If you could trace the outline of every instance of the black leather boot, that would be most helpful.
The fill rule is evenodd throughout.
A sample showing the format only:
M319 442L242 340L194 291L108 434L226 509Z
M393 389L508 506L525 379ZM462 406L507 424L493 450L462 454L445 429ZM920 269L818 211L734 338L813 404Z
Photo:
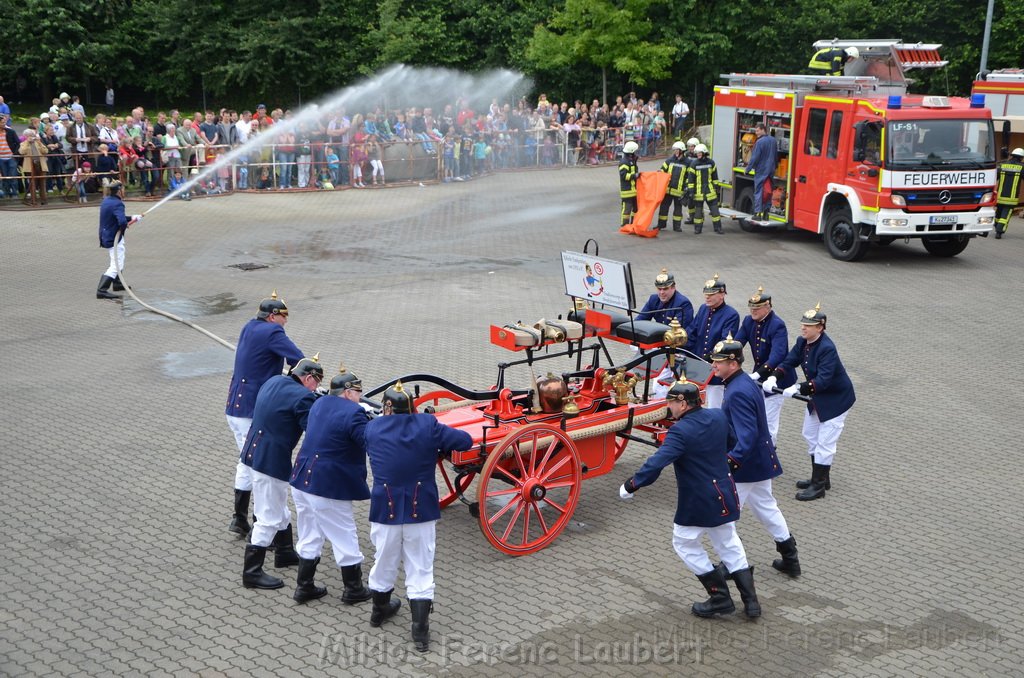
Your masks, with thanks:
M663 222L659 222L658 227L657 225L658 230L665 230L667 226L667 224Z
M281 579L268 575L263 571L263 567L267 549L264 547L248 544L246 546L242 581L245 588L275 589L283 587L284 583Z
M130 289L130 286L123 285L120 274L112 279L112 291L125 291L126 289Z
M791 535L787 540L780 542L776 542L776 549L782 557L773 561L772 566L773 568L794 578L800 576L801 572L801 567L798 558L798 553L795 538Z
M805 489L809 487L812 481L811 478L807 480L800 480L796 482L797 489ZM831 490L830 479L826 471L826 481L825 490ZM812 470L816 464L814 458L812 456ZM828 469L831 467L825 467Z
M320 557L313 559L299 559L296 588L293 594L293 599L299 603L304 603L310 600L321 598L327 594L327 587L320 587L315 585L315 574Z
M796 499L800 501L809 501L824 497L828 480L828 467L816 463L813 468L811 480L807 488L796 494Z
M715 233L718 234L723 234L724 232L720 222L718 221L713 221L713 228Z
M428 599L410 599L409 603L412 617L411 634L416 650L420 652L427 652L429 645L429 615L432 610L432 600Z
M711 617L717 614L727 614L735 611L735 606L729 591L724 572L724 568L715 568L709 572L697 577L710 596L706 601L693 604L691 610L694 615L702 617Z
M298 564L300 559L294 549L292 527L290 524L284 529L278 531L275 535L272 545L275 549L275 567L280 568L287 567Z
M702 233L703 225L703 221L699 222L695 222L694 225L694 234L700 234Z
M114 294L108 291L113 281L114 280L108 276L102 275L96 291L96 299L121 299L121 295Z
M372 591L373 607L371 612L370 621L371 627L379 627L387 619L396 614L401 605L401 601L397 599L392 600L393 589L385 592Z
M734 582L739 592L744 605L744 613L749 618L756 618L761 616L761 610L754 586L753 571L753 566L746 569L740 570L730 573L730 576Z
M235 497L234 502L234 514L229 526L229 531L244 537L250 532L251 528L250 524L247 518L251 495L251 491L246 491L235 489L234 492Z
M349 605L359 603L368 600L372 597L372 592L363 585L361 564L340 567L344 586L344 590L342 596L342 602Z

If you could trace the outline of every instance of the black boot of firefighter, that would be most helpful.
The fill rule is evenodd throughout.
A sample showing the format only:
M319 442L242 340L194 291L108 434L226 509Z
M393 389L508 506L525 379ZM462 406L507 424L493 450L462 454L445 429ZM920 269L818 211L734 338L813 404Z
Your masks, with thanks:
M745 615L749 618L756 618L761 616L761 610L754 586L753 571L752 567L730 573L730 577L735 584L740 594L744 607Z
M787 540L780 542L776 542L776 549L782 557L773 561L772 566L773 568L794 578L800 576L801 572L801 567L798 558L798 554L796 542L794 537L791 535Z
M247 517L251 495L251 491L247 491L234 489L234 513L228 529L241 537L245 537L252 529Z
M797 489L807 489L811 484L813 480L809 479L807 480L800 480L796 482ZM827 471L825 477L825 490L831 490L830 479ZM812 457L812 470L817 465L813 456ZM825 467L828 469L829 467Z
M281 579L268 575L263 571L263 567L267 550L265 547L248 544L245 550L244 564L242 581L245 588L273 589L281 588L285 585Z
M296 588L293 594L293 599L300 604L312 600L321 598L327 594L327 587L315 586L315 574L320 557L313 559L299 559L296 583Z
M379 627L387 619L396 614L401 605L401 601L397 599L392 600L393 589L385 592L372 591L373 607L371 612L370 621L371 627Z
M702 617L711 617L717 614L727 614L735 611L735 605L731 597L726 580L724 569L716 567L709 572L697 577L710 596L706 601L693 604L691 610L694 615Z
M411 635L417 651L424 652L428 650L429 644L429 615L432 610L432 600L428 599L410 599L409 603L411 611L412 620L411 629Z
M117 300L122 298L120 295L114 294L108 291L114 279L105 275L102 275L96 291L96 299L113 299Z
M800 501L809 501L824 497L828 480L828 467L820 464L815 464L813 468L811 480L807 488L796 494L796 499Z
M298 564L300 560L298 555L294 549L292 527L290 523L286 528L277 532L273 540L272 545L275 550L275 567L280 568L287 567Z
M344 588L342 596L342 602L349 605L355 604L369 600L372 596L372 592L363 584L361 564L341 566L341 571Z

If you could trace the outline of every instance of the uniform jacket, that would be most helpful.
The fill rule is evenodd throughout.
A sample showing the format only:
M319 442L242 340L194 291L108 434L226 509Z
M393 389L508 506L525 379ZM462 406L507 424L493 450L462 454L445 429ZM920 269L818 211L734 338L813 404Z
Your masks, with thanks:
M291 376L279 375L272 378L263 385L258 394L252 423L248 433L241 457L242 462L254 470L282 481L288 481L292 470L292 453L306 427L309 411L318 397Z
M636 197L637 192L636 183L639 172L636 163L623 159L618 168L620 180L620 198Z
M754 368L766 368L769 374L779 367L789 351L788 334L785 322L772 310L763 320L757 322L749 315L743 318L738 332L733 338L740 343L749 345ZM783 367L784 376L776 383L779 388L786 388L796 382L796 373L792 367ZM779 397L780 394L771 395L764 394L768 397Z
M682 196L684 190L688 163L686 158L682 155L678 156L674 153L666 159L661 167L662 172L670 174L670 178L666 193L671 196Z
M674 466L678 489L677 508L673 522L681 526L714 527L739 519L739 504L735 486L729 471L726 453L732 444L728 422L722 409L701 409L687 411L669 430L662 445L642 466L632 478L632 485L637 488L652 484L659 477L661 470L670 464Z
M123 233L127 227L127 218L125 214L125 207L123 201L117 195L109 195L103 199L101 205L99 223L99 243L101 248L112 248Z
M365 430L368 419L365 410L356 403L338 396L319 397L310 410L305 437L295 461L290 483L295 489L326 498L344 500L365 500L370 498L367 476L365 445Z
M676 318L684 329L693 321L693 310L690 301L677 290L667 303L662 304L657 293L651 295L639 314L638 319L645 320L650 320L668 325L672 318Z
M704 200L709 201L716 200L718 196L715 183L719 180L715 163L708 155L702 158L696 157L690 160L688 170L687 189L693 193L694 199L700 201Z
M997 204L1004 205L1016 206L1018 202L1018 196L1020 189L1021 178L1024 167L1021 163L1012 160L1008 160L999 164L998 168L997 191Z
M738 483L752 483L770 479L782 474L782 469L767 424L763 392L759 384L748 374L740 370L726 380L722 410L728 419L735 441L727 456L739 466L733 472L733 479Z
M726 303L722 304L713 310L705 304L701 305L691 323L686 329L688 337L687 349L705 360L709 360L714 347L718 342L726 338L729 333L736 335L739 327L739 314ZM710 384L718 385L722 383L718 377L713 377Z
M809 345L803 337L799 337L783 362L784 366L794 367L800 365L807 380L802 384L801 392L812 397L812 401L808 406L808 411L815 411L821 421L827 421L841 415L852 407L856 399L853 386L840 359L834 343L824 331L818 340Z
M846 56L845 50L840 48L824 48L815 52L808 64L808 68L814 72L830 75L840 76L844 74L844 67Z
M248 321L241 331L235 354L234 368L225 410L226 415L244 418L252 418L257 396L262 385L272 377L281 374L285 363L294 365L305 356L287 336L282 326L263 319L255 318Z
M746 168L748 172L752 171L758 177L770 177L774 174L778 161L778 144L776 138L766 134L757 139L752 150L749 162Z
M369 422L366 427L366 450L373 476L369 517L371 522L386 524L406 524L432 521L440 518L439 496L435 476L436 465L439 455L448 451L469 449L472 445L472 437L467 433L441 424L432 414L395 414L380 417Z

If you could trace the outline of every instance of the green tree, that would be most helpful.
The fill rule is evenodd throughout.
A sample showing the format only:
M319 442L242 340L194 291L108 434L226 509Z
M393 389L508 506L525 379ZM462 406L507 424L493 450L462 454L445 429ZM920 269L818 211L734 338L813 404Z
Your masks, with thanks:
M602 75L602 99L607 102L607 87L608 69L624 74L634 83L644 86L648 81L668 76L671 59L677 50L673 45L658 43L648 39L653 33L653 25L648 16L649 10L663 0L625 0L621 7L611 0L566 0L565 7L556 12L547 25L537 25L526 51L527 60L539 71L564 68L578 64L590 64L600 68Z

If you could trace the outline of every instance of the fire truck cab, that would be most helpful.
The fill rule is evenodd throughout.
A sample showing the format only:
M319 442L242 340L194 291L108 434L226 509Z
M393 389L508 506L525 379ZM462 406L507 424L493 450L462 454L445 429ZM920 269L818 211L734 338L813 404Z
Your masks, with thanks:
M844 262L862 259L871 243L888 244L898 239L920 239L929 253L947 258L961 253L974 236L987 236L994 226L996 156L991 113L980 96L969 99L907 94L906 69L942 67L937 45L907 45L895 40L868 41L819 41L814 48L857 46L861 57L847 64L844 76L749 74L723 74L727 84L715 87L711 154L719 170L725 215L738 219L743 230L753 231L768 228L797 228L821 234L831 256ZM745 169L755 140L754 125L762 122L778 144L778 164L773 178L764 185L768 219L753 219L754 177Z

